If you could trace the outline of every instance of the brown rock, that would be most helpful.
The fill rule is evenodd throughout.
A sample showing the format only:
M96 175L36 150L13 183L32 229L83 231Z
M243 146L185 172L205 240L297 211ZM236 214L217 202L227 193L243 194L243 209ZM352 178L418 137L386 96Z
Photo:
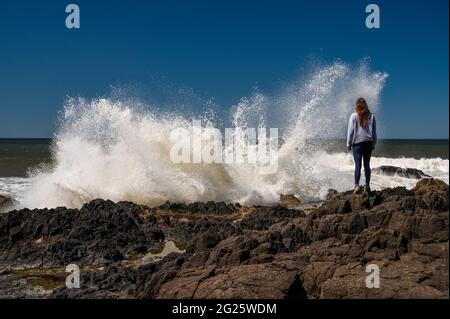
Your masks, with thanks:
M0 195L0 212L8 207L8 206L12 205L12 203L13 201L9 198L2 195Z
M194 298L242 298L247 299L251 298L260 299L306 298L306 294L300 282L296 272L283 269L270 264L260 264L256 265L250 265L234 266L228 269L225 273L216 275L205 280L199 285L195 293Z
M430 209L434 209L442 211L448 211L449 207L449 188L447 184L440 180L431 178L429 179L423 179L417 183L415 188L413 190L420 207Z
M293 195L289 194L288 195L280 194L280 205L286 207L294 207L300 205L301 202L298 198Z
M204 268L192 269L184 269L179 273L177 277L167 283L163 284L159 290L158 294L156 296L157 299L180 299L193 298L201 282L207 278L213 275L216 266L208 266Z

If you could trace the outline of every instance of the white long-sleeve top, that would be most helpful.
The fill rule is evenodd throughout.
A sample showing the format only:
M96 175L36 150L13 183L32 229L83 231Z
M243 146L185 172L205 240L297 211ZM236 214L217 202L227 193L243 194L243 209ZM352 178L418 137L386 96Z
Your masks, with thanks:
M348 147L358 143L369 141L373 141L374 145L376 144L377 140L376 122L375 117L372 113L371 117L364 127L360 127L357 113L352 113L349 119L347 135L347 145Z

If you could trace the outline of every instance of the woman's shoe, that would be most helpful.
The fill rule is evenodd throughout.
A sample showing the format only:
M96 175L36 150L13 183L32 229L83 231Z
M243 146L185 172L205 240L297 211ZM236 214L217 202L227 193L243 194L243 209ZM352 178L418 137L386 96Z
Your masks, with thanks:
M364 188L364 192L370 193L371 191L370 187L369 186L365 186Z
M355 194L359 194L360 192L360 186L355 186L353 193L355 196Z

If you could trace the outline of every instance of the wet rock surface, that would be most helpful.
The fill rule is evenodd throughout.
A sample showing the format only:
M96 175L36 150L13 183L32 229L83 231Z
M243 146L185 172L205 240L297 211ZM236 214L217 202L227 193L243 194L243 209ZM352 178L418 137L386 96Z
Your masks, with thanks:
M15 202L11 199L5 196L1 195L0 196L0 213L5 212L12 208Z
M425 174L422 170L411 168L404 168L393 166L385 165L375 168L373 168L372 171L373 173L378 174L390 176L394 176L394 175L407 178L414 179L420 179L426 177L430 177L429 175Z
M448 185L436 179L421 179L411 191L401 187L354 195L350 192L339 193L331 191L321 205L307 212L284 205L243 207L238 204L215 203L167 204L151 208L127 202L114 203L109 201L96 200L86 204L79 210L65 208L11 211L0 215L0 297L90 298L448 298ZM64 267L70 263L78 264L81 270L81 288L68 290L64 285ZM366 268L369 264L378 266L380 277L380 288L368 289L366 285Z
M0 206L8 202L9 201L11 200L7 197L0 195Z

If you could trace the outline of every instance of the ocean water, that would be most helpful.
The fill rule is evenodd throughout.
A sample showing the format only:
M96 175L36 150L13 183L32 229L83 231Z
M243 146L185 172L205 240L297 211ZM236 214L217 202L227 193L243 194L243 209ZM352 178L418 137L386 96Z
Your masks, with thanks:
M0 139L0 177L26 177L29 170L46 164L50 164L52 159L51 158L50 145L52 141L51 139Z
M41 171L52 171L55 166L51 153L52 139L0 139L0 194L21 201L29 189L33 187L33 182ZM420 169L429 175L449 182L449 140L404 140L380 140L371 161L372 167L377 167L383 165L391 165L405 168L407 167ZM328 170L331 178L338 178L345 177L342 184L335 188L343 190L352 186L351 180L354 168L351 153L342 151L345 147L345 140L340 140L327 144L327 149L317 153L315 157L319 162L317 166L324 170ZM417 180L394 176L387 176L372 174L372 184L375 189L398 186L414 187ZM117 199L126 199L126 197L118 196ZM62 206L68 204L61 201ZM74 202L72 206L80 206Z
M304 200L322 199L331 187L343 192L353 186L353 157L345 148L344 137L348 117L352 112L355 97L365 96L374 114L382 113L380 96L387 77L385 73L372 71L367 65L351 66L339 61L315 69L300 79L287 84L282 91L272 95L255 92L229 108L229 120L215 116L213 111L203 114L164 113L164 108L127 99L103 98L88 100L81 98L71 98L66 101L59 121L60 125L52 140L0 140L0 194L15 198L19 207L41 208L62 206L79 207L84 203L95 198L106 198L115 201L126 200L149 205L161 204L167 200L184 202L221 200L246 204L270 204L278 201L280 194L293 194ZM204 125L222 123L237 130L243 130L249 127L279 127L278 170L272 174L259 174L258 164L175 164L170 159L170 150L175 143L169 140L170 131L180 127L190 130L193 117L203 120ZM419 169L448 183L449 175L448 140L380 140L372 159L372 166L389 165ZM372 184L373 189L396 186L413 187L417 181L396 176L373 175ZM235 141L244 145L245 139Z

